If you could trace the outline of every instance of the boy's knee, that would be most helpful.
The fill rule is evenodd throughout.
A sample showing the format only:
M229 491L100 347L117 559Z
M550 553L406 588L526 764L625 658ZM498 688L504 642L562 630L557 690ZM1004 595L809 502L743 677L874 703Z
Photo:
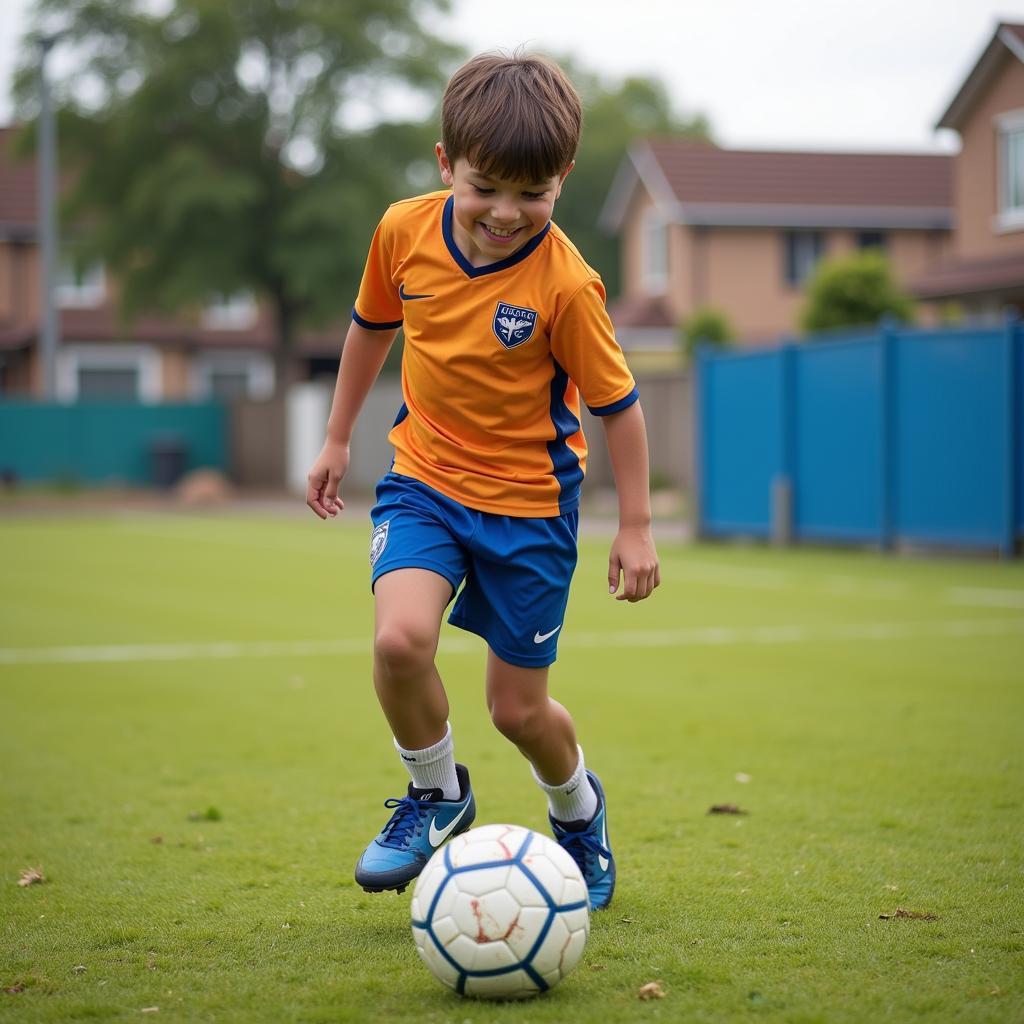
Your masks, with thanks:
M432 663L436 646L436 638L430 630L420 628L414 625L395 623L378 628L374 643L375 660L388 678L398 678L418 674Z
M520 742L533 736L541 725L542 719L541 708L517 701L497 701L491 702L490 711L492 722L501 734L514 743Z

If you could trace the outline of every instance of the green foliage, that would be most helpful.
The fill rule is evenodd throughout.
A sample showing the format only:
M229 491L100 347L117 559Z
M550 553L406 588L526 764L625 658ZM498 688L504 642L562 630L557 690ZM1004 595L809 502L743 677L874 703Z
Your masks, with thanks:
M878 249L869 249L852 254L823 261L808 284L806 304L801 315L801 325L807 332L875 324L882 316L891 316L903 321L913 320L913 302L894 282L885 254Z
M407 171L431 146L434 133L417 123L379 123L355 129L357 107L373 109L382 94L396 87L435 98L458 51L423 29L422 9L447 10L449 0L346 0L178 0L166 7L138 0L37 0L33 31L57 28L65 33L52 66L63 70L54 88L61 111L61 154L76 176L64 216L86 226L82 257L100 256L117 275L125 314L203 306L214 293L252 290L273 305L281 348L286 348L300 322L322 323L348 310L356 291L370 233L387 203L412 192ZM34 47L28 38L17 83L20 114L27 119L35 112Z
M955 300L949 300L941 303L938 311L939 321L943 326L952 327L963 325L965 318L965 312L962 303Z
M702 115L686 118L673 112L671 102L663 83L651 77L630 77L620 81L609 80L577 66L571 58L559 58L580 94L584 107L584 125L575 167L566 182L555 209L554 219L569 236L587 261L600 273L610 297L619 292L619 241L601 229L597 221L617 171L630 144L640 137L655 135L683 135L696 138L708 138L708 123Z
M723 347L735 341L735 335L725 312L712 307L704 306L697 309L682 324L680 330L684 351L688 357L692 357L695 347L699 344L707 344Z

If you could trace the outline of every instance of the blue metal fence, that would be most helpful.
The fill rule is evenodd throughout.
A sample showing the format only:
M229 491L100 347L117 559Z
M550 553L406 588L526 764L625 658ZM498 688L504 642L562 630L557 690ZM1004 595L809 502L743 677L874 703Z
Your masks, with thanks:
M911 543L998 549L1009 556L1024 533L1024 328L1015 320L998 329L922 330L880 328L877 332L835 341L812 341L752 352L726 353L702 349L697 360L697 460L700 533L709 536L784 534L798 540L891 545ZM791 500L772 502L781 487Z
M147 405L125 402L83 402L69 405L15 400L0 401L0 472L25 482L60 481L87 484L114 483L137 485L169 482L159 478L177 463L185 470L201 467L227 469L227 420L224 407L216 403Z

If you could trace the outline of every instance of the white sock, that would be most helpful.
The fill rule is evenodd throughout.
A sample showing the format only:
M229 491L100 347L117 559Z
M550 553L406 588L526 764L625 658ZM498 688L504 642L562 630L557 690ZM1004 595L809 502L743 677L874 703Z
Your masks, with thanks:
M531 764L531 770L535 780L547 795L551 817L562 824L580 821L588 822L592 819L598 808L598 796L586 773L582 748L578 746L578 763L570 778L560 785L550 785L541 779Z
M395 740L395 746L411 776L413 786L417 789L438 789L442 791L442 798L446 800L457 800L460 795L460 788L455 770L454 751L450 724L446 722L446 732L443 738L435 744L422 750L406 750Z

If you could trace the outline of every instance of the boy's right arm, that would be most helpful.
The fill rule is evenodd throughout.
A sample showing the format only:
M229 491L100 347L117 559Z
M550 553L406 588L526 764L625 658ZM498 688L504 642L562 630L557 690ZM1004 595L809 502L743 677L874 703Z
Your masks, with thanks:
M351 433L360 410L380 371L397 334L397 330L380 331L367 329L354 322L349 329L344 346L324 445L308 475L306 503L322 520L335 516L345 505L338 497L339 484L348 467Z

